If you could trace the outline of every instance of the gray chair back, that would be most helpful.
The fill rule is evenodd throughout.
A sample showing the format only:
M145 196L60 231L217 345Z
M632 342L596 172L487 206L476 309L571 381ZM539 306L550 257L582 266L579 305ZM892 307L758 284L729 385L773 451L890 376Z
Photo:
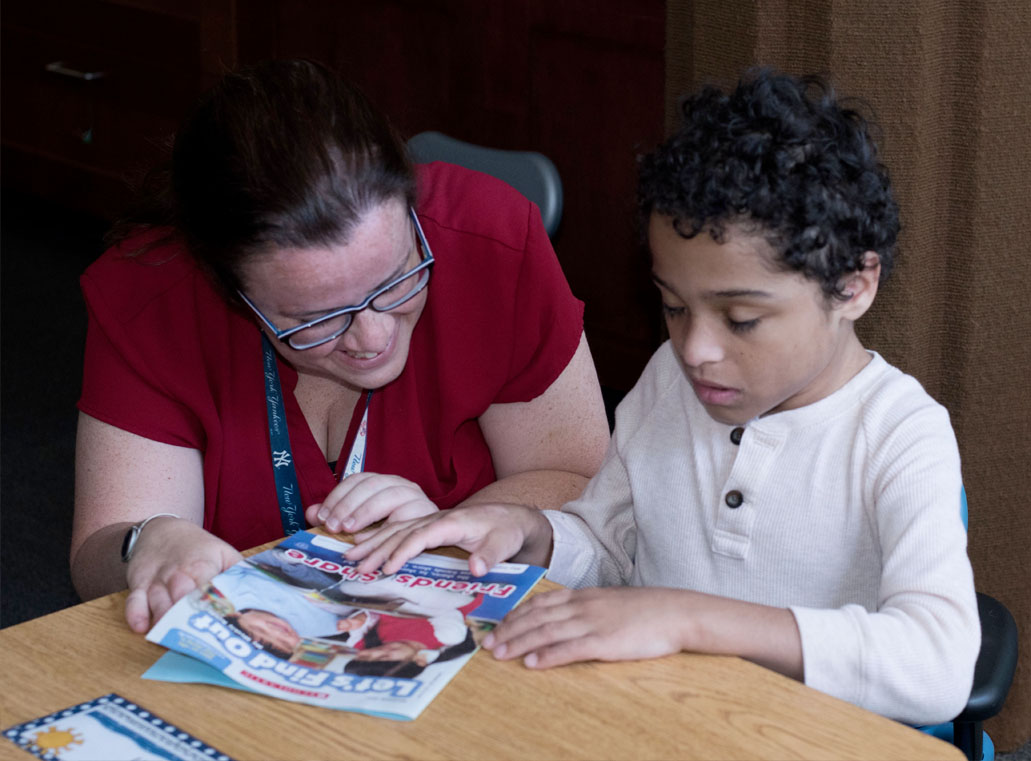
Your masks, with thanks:
M558 170L550 159L538 152L496 149L464 142L435 131L428 131L417 134L408 141L408 150L414 162L425 163L437 160L455 164L491 175L509 184L539 207L544 226L549 236L553 238L558 229L563 209L563 190Z

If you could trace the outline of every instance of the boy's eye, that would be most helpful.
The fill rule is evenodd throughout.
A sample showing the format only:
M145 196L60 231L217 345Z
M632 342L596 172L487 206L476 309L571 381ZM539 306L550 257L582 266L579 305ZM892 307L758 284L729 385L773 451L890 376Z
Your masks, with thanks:
M662 303L662 310L665 316L674 317L683 315L685 312L685 308L672 306Z
M759 324L760 320L758 317L747 321L736 321L728 317L728 323L731 330L736 333L745 333L755 328Z

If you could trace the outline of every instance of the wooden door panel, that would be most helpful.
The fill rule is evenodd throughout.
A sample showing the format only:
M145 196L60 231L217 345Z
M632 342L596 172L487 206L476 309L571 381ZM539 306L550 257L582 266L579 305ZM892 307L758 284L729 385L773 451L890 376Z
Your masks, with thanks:
M649 264L639 242L635 211L636 156L662 139L662 52L623 37L591 35L589 30L558 31L543 25L531 37L531 145L554 159L564 180L565 200L562 227L555 246L574 292L586 302L585 325L603 384L624 390L633 384L659 340L657 302L648 276Z

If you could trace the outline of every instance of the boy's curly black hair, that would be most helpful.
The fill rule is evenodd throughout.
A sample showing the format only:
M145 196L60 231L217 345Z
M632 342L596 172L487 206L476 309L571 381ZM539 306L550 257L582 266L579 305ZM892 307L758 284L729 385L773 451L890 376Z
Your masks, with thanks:
M720 243L729 224L763 236L778 254L784 266L818 282L828 297L841 297L842 276L863 269L863 253L873 251L880 256L882 284L890 273L899 226L898 214L886 168L880 163L867 119L837 100L828 85L817 76L796 78L764 68L751 71L730 95L710 86L682 101L683 125L670 139L639 161L638 205L644 230L653 211L672 217L676 232L688 239L705 230Z

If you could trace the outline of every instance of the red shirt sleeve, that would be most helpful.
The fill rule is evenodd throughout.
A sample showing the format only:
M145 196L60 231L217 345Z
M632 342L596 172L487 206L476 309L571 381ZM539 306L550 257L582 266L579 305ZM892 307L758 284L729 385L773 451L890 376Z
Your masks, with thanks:
M548 389L569 363L579 343L583 321L583 303L573 297L545 230L536 206L530 205L526 243L514 295L511 356L508 378L495 399L499 403L530 401Z
M84 364L83 387L78 409L95 418L150 439L179 446L202 449L206 438L191 380L204 376L199 346L188 337L198 318L196 310L188 310L196 269L177 243L161 240L165 231L153 230L108 251L84 273L80 280L89 315Z
M82 390L78 406L81 411L101 421L152 440L173 445L201 449L205 438L199 420L190 408L173 398L160 387L160 381L142 367L138 357L135 364L116 347L109 335L109 330L120 332L117 323L113 324L95 309L96 301L102 298L88 277L84 275L81 284L87 298L89 317L85 351ZM132 346L127 341L121 340L121 347Z
M264 391L260 334L255 324L228 306L179 243L171 240L147 247L161 232L152 231L110 250L88 268L80 281L89 313L82 394L78 406L86 414L134 434L163 443L197 449L202 453L205 505L204 528L242 550L284 535L272 470ZM333 481L323 460L320 470L297 473L305 505L324 496ZM292 396L288 398L291 440L298 439L302 448L312 437Z

